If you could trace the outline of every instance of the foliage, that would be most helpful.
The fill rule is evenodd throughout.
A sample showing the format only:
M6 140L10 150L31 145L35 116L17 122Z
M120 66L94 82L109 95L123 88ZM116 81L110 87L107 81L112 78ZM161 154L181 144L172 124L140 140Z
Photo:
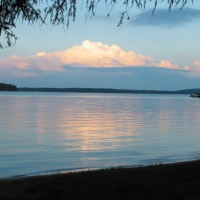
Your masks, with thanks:
M16 27L16 22L17 20L22 21L20 22L26 21L31 24L38 21L44 22L43 21L40 10L36 8L36 5L41 1L35 0L1 0L0 3L0 36L4 35L7 41L7 45L10 46L13 44L12 40L16 41L17 40L17 36L13 33L12 29ZM0 42L0 47L3 48L2 44Z
M75 21L76 17L77 9L76 11L77 4L77 0L8 0L0 0L0 36L5 38L7 42L8 47L12 46L18 38L13 32L13 28L16 28L16 23L17 21L21 22L25 21L32 25L32 24L37 23L44 24L47 19L50 19L50 24L55 25L65 24L68 27L71 21ZM123 0L123 4L124 6L120 16L118 26L120 26L123 22L124 18L130 19L129 14L129 10L136 6L139 9L144 10L146 6L147 0ZM82 5L84 5L86 9L86 20L89 15L94 16L95 12L100 0L82 0ZM188 0L167 0L169 12L172 7L180 5L181 10L188 2ZM110 16L110 12L114 6L118 3L117 0L104 0L105 6L110 8L107 14L108 18ZM158 2L162 2L165 0L148 0L148 2L153 2L154 6L152 12L153 14L157 6ZM46 6L44 10L40 9L39 6L45 3ZM0 44L0 48L4 48L1 42ZM193 4L193 0L189 0L192 2Z
M200 93L195 93L197 94L191 94L190 97L196 98L200 98Z
M16 86L11 84L0 83L0 91L17 91L18 90Z

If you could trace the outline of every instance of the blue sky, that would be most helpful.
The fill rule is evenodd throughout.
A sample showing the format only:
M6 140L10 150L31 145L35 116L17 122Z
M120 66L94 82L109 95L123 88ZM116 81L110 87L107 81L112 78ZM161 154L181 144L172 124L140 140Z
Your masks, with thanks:
M96 87L129 89L177 90L191 88L200 88L200 41L199 37L200 33L200 1L194 1L193 5L189 2L180 12L178 8L173 8L169 14L166 3L160 3L152 17L151 13L153 8L153 3L148 2L146 9L143 11L134 8L129 11L130 20L125 19L122 26L117 27L120 16L119 12L124 10L122 6L119 2L111 11L109 19L106 15L108 11L103 3L100 3L96 11L96 15L86 21L84 9L80 9L81 3L77 9L77 17L75 22L71 22L69 29L61 25L52 27L48 25L39 26L38 24L31 26L25 23L18 23L17 28L14 30L19 39L14 47L1 49L0 60L0 82L11 83L19 87ZM1 43L6 42L1 36Z

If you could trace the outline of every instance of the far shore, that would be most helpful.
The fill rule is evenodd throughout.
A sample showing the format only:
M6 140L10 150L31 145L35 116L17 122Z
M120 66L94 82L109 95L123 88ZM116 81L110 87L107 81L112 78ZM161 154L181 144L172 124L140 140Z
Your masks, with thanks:
M52 175L24 177L19 177L12 179L0 180L0 199L3 200L10 199L14 200L21 199L35 199L39 200L50 199L112 199L166 199L200 199L200 160L193 161L189 161L176 163L131 167L124 167L104 169L94 170L88 170L80 172L68 173L56 173Z

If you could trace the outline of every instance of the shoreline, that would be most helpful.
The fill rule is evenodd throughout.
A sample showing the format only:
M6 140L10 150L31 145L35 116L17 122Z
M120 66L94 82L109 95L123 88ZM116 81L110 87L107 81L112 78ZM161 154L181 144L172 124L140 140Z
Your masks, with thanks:
M30 174L22 174L0 178L0 181L24 179L25 178L35 177L42 176L50 176L60 174L77 173L81 172L94 171L102 170L117 169L121 168L126 169L131 168L144 167L162 165L171 165L182 164L186 163L193 162L200 160L200 159L193 159L191 160L186 160L174 162L160 163L145 164L141 165L140 164L130 165L126 165L106 167L89 167L79 168L63 169L46 171L29 173Z
M27 177L11 180L0 180L0 199L4 200L7 199L36 199L40 200L47 199L124 199L200 199L200 160L189 161L166 164L159 164L143 166L122 168L124 167L103 169L95 170L91 170L73 173L61 173L49 175Z

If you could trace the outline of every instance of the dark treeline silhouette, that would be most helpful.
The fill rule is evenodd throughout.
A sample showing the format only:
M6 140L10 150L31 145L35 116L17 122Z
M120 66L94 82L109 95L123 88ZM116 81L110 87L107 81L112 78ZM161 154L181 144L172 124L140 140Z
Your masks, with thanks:
M0 83L0 91L18 91L18 88L14 85L10 84Z
M192 94L200 92L200 89L189 89L174 91L167 91L149 90L139 90L121 89L116 89L98 88L34 88L25 87L21 88L18 88L18 91L29 92L70 92L89 93L128 93L135 94L133 93L140 94Z

